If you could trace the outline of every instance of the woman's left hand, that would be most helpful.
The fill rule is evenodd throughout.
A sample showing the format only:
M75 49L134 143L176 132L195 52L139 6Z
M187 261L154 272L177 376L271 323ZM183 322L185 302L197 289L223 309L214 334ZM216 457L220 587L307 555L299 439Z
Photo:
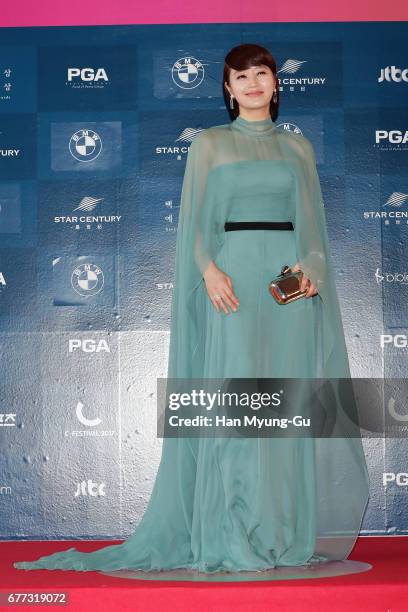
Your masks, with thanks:
M303 291L307 286L307 290L305 294L305 298L308 298L313 296L317 294L318 292L316 287L310 280L310 279L303 274L301 282L301 291ZM300 269L299 263L297 263L290 269L294 272L299 271Z

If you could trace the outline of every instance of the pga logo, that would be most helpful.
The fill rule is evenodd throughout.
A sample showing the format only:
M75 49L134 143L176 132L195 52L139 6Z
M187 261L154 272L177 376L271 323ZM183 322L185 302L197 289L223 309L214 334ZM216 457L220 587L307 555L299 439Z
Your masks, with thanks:
M398 486L407 486L408 484L408 473L394 473L388 472L390 473L383 473L383 484L385 487L389 483L394 483Z
M79 350L85 353L94 353L105 352L110 353L110 348L106 340L102 339L97 342L93 339L89 339L71 338L69 341L69 353L75 352Z
M407 337L405 334L394 334L396 335L388 334L382 334L380 337L381 348L383 348L387 345L392 345L397 348L404 348L408 346Z
M100 68L96 69L96 71L92 68L76 68L72 67L68 69L68 73L67 77L69 82L71 82L75 79L79 79L86 82L96 81L103 80L108 82L108 78L106 72L104 68Z
M408 130L403 131L399 130L385 130L381 129L375 131L375 139L376 145L384 141L389 142L393 144L406 144L408 141Z

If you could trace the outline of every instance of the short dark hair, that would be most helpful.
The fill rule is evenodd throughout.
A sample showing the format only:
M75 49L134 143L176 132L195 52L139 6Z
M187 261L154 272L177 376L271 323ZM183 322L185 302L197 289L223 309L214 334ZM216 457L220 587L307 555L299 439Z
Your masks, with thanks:
M279 104L279 83L276 70L276 62L273 56L266 48L256 44L245 43L234 47L229 51L224 60L223 85L222 83L225 104L232 119L236 118L239 113L238 105L234 98L234 109L230 109L229 94L225 86L225 82L230 83L230 77L231 69L239 71L246 70L253 66L265 65L270 68L274 76L276 83L277 102L270 101L270 112L272 120L275 120L278 114Z

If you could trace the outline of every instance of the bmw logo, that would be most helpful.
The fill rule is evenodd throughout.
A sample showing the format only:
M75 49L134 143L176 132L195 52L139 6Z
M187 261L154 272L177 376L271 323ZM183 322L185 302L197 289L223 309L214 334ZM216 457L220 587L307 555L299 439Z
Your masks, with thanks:
M73 271L71 277L71 284L73 289L81 296L88 297L96 295L101 291L104 284L104 276L102 270L94 264L89 263L78 265Z
M94 161L99 155L102 149L102 144L100 136L94 131L90 129L81 129L73 134L70 139L69 145L69 149L72 156L79 161L84 162Z
M184 89L192 89L200 85L204 78L204 68L201 62L193 57L185 57L177 60L172 67L172 79L177 86Z

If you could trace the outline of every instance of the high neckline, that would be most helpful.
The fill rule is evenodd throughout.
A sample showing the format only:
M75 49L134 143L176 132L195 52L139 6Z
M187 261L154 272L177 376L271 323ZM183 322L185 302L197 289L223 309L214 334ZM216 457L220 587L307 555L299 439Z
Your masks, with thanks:
M260 120L249 121L238 115L232 122L232 127L242 132L259 137L260 136L268 136L275 131L276 127L275 123L270 116L266 119Z

